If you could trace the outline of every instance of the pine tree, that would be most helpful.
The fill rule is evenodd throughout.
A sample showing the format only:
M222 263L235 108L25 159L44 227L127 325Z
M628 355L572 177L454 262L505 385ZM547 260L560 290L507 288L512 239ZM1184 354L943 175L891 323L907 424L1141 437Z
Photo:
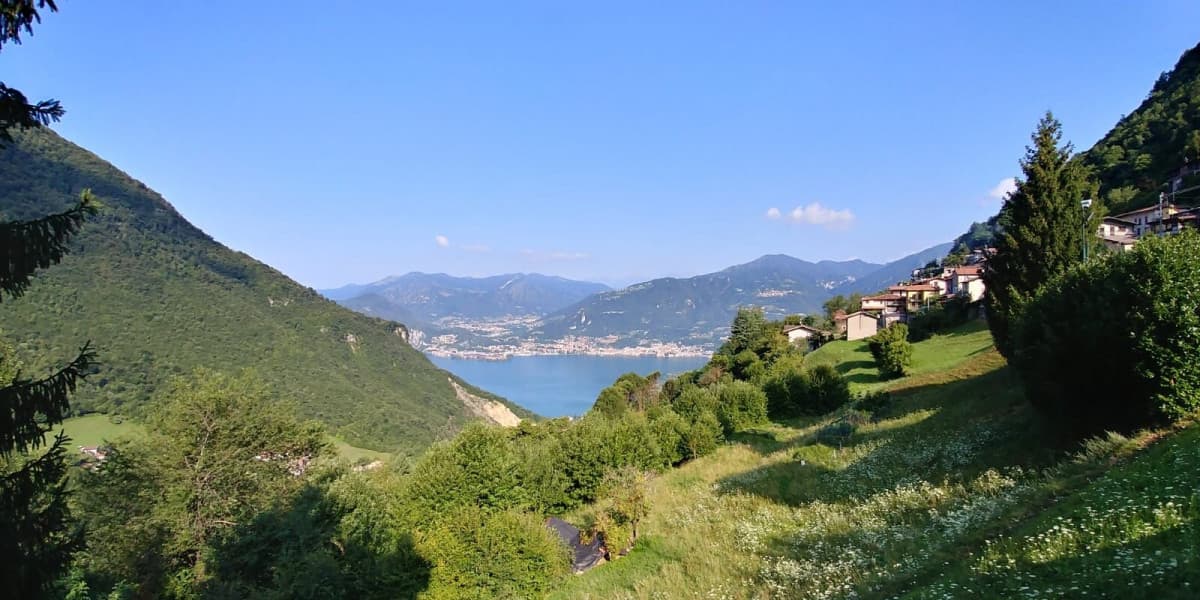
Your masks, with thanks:
M0 352L0 372L5 373L0 386L0 597L25 598L40 596L61 575L80 539L72 525L66 501L65 457L67 438L60 433L39 456L38 452L46 443L46 433L69 414L69 396L96 360L86 343L76 358L55 373L43 379L23 378L11 352ZM62 213L26 221L0 222L0 301L20 298L36 271L58 263L68 251L68 241L98 206L88 191L84 192L78 205ZM0 82L0 144L11 142L10 129L42 126L58 120L64 112L57 100L29 103L24 95ZM32 32L32 23L40 22L39 9L57 10L53 0L0 0L0 48L7 42L20 43L20 34Z
M1015 190L1005 200L998 217L999 232L995 240L996 255L990 258L984 273L989 325L997 347L1004 356L1011 357L1011 331L1024 303L1031 298L1039 287L1083 258L1085 243L1090 251L1097 246L1096 233L1103 209L1097 201L1086 211L1081 205L1082 200L1095 197L1097 187L1089 180L1086 167L1072 156L1073 148L1069 143L1061 145L1061 124L1048 112L1040 121L1021 163L1024 178L1017 181Z
M0 81L0 143L12 142L9 129L16 127L32 127L58 121L65 112L58 100L48 100L32 103L18 90L11 88ZM0 52L6 43L21 44L21 34L32 34L32 25L41 21L39 10L48 8L52 11L58 11L53 0L0 0Z

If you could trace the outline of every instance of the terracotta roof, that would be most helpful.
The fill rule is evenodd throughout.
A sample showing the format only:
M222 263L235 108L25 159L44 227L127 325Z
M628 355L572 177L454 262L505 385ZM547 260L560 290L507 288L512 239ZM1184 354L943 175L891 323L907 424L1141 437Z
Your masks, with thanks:
M940 291L938 288L926 283L919 284L894 286L888 288L889 292L893 291L906 292L917 292Z
M876 314L872 312L859 310L846 316L847 319L860 315L862 315L871 318L877 318Z
M1150 206L1116 215L1112 218L1120 219L1123 217L1130 215L1135 215L1155 211L1160 207L1156 204ZM1176 205L1167 203L1161 207L1165 210L1177 210L1180 208Z

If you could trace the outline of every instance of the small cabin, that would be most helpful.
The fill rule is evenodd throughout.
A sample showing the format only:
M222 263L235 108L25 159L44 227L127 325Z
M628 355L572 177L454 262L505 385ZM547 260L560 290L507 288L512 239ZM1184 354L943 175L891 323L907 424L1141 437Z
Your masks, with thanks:
M873 336L878 332L880 316L876 313L859 311L846 316L847 334L847 340L852 341L863 339Z
M822 330L806 325L801 324L785 327L782 332L788 337L788 341L793 344L797 344L814 339L819 339L824 332Z

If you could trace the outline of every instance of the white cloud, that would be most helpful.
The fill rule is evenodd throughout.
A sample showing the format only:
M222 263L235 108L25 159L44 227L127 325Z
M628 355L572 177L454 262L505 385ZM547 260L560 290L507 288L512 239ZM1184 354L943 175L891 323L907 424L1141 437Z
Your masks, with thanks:
M1016 190L1016 178L1006 178L998 183L997 185L988 192L988 196L993 199L1001 201L1005 200L1008 196Z
M766 211L765 215L767 219L774 220L778 220L781 216L781 211L775 207L771 207Z
M443 235L437 235L433 238L438 246L444 248L449 247L450 243L447 237Z
M579 252L572 252L557 251L549 253L548 258L552 260L582 260L590 257L590 254Z
M818 202L814 202L804 206L796 207L789 215L790 220L796 223L822 226L828 229L843 229L849 227L855 220L855 215L848 209L833 209L825 207Z

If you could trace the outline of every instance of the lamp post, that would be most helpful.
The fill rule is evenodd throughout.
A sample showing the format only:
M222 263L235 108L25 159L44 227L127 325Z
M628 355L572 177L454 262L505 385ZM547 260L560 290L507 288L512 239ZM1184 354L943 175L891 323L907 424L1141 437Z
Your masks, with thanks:
M1087 263L1088 259L1089 235L1091 207L1093 202L1091 198L1086 198L1080 201L1082 208L1084 211L1084 236L1082 242L1082 254L1083 262Z

